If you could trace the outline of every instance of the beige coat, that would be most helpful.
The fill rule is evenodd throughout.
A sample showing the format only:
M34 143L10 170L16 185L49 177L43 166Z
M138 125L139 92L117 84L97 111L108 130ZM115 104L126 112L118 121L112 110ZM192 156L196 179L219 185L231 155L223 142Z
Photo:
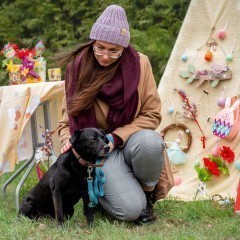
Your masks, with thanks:
M151 65L149 61L148 57L140 53L140 79L138 87L138 92L139 96L138 105L136 113L135 118L131 124L128 124L122 127L117 128L114 132L117 135L123 140L123 146L130 136L134 133L142 129L150 129L155 130L159 125L161 121L161 117L160 113L161 107L161 103L152 71ZM161 198L165 197L167 193L173 185L173 180L172 173L170 168L168 159L165 157L165 167L159 181L160 185L164 184L157 193L157 198ZM108 125L106 121L108 112L108 105L99 99L96 99L94 104L96 115L97 122L99 127L104 130L108 129ZM66 109L66 99L64 96L62 109L63 117L61 121L59 121L59 135L62 143L64 144L70 137L68 116Z

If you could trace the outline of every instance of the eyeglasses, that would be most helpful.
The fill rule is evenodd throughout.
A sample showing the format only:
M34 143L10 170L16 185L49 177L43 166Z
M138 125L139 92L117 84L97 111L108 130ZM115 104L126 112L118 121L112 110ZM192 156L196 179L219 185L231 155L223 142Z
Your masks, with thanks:
M110 58L115 59L119 58L122 54L122 51L109 51L105 50L102 48L97 46L93 46L94 53L99 56L101 56L108 55L109 57Z

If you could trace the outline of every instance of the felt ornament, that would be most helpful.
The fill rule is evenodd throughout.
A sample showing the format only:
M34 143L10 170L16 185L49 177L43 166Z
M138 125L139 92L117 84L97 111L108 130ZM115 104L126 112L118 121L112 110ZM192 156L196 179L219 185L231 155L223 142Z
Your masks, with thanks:
M223 28L219 30L218 35L218 37L220 40L224 40L226 38L227 32L226 34L227 22L226 24Z
M171 114L169 115L173 114L174 110L174 108L172 100L170 100L171 105L170 106L168 109L168 114Z
M231 79L232 75L232 73L227 63L231 61L230 55L229 57L228 55L228 60L226 59L226 55L223 48L217 43L213 37L213 33L216 27L212 27L211 34L209 38L206 43L197 49L192 63L188 65L188 69L184 71L182 71L178 74L184 79L186 79L187 84L191 84L194 80L198 80L196 86L197 87L201 86L205 81L209 82L212 81L211 86L212 88L216 87L219 83L220 81L225 80ZM217 51L218 48L223 54L225 58L226 62L226 64L215 64L211 65L211 70L209 69L197 69L194 65L199 66L199 63L195 64L195 62L198 58L196 57L201 54L207 62L211 62L213 58L213 52Z
M226 55L226 59L228 62L232 62L233 58L233 55L232 54L228 54Z
M225 104L226 98L222 96L222 97L219 98L217 102L217 105L220 107L224 108Z
M225 86L222 92L221 96L217 101L217 105L222 108L226 107L225 106L225 104L226 98L224 97L226 89L226 86Z
M219 156L220 152L220 147L218 142L213 148L211 152L212 156L216 157Z
M172 106L170 106L168 110L168 113L171 114L174 112L174 107Z
M185 148L185 146L182 146L180 145L182 137L183 137L184 132L180 130L177 134L178 137L176 138L174 142L167 142L168 144L172 144L171 145L167 150L168 156L171 163L173 167L173 172L175 172L177 170L175 165L180 165L186 163L187 159L186 158L186 153L182 151L181 147L182 148Z
M162 137L167 147L167 151L169 159L172 165L172 171L176 173L177 169L175 165L184 164L186 161L186 153L189 149L191 145L192 140L192 136L189 129L184 125L180 123L176 124L171 124L163 129L161 132ZM172 142L173 141L170 142L166 141L166 136L168 131L171 130L177 130L175 129L180 129L177 133L177 138ZM187 137L187 146L181 146L180 144L182 140L185 131L186 134L185 134Z
M185 62L188 60L187 48L184 53L181 57L181 59L184 63Z
M174 186L177 186L181 184L182 180L180 176L175 176L174 179Z
M240 129L240 106L239 108L240 100L236 97L228 97L226 100L224 109L223 109L217 113L215 117L214 116L213 128L212 130L214 135L224 139L231 140L236 136Z
M239 159L235 161L235 168L238 170L240 170L240 159Z
M219 156L220 152L220 148L219 143L221 141L217 140L215 146L213 147L211 152L214 157L215 157Z
M164 141L166 138L166 134L167 136L168 131L174 130L178 130L180 129L181 131L186 133L187 139L187 146L181 150L186 153L189 151L189 150L191 146L192 140L192 136L190 131L189 128L187 128L184 124L178 123L176 124L171 124L163 129L161 132L161 135ZM168 142L165 141L165 142L168 148ZM171 141L170 143L172 143Z
M212 60L213 56L212 52L210 50L208 51L207 51L204 58L205 58L205 60L210 62Z

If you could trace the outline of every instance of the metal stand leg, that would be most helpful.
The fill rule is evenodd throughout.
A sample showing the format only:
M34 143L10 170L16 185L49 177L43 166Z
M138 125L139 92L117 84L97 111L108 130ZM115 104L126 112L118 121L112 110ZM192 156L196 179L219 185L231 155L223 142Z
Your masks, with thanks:
M2 193L5 198L6 195L6 189L9 184L25 169L33 160L35 155L34 150L33 148L33 153L31 158L24 163L12 176L5 182L2 188Z
M35 156L35 148L38 142L36 134L37 129L36 122L36 114L35 111L30 119L31 127L32 136L32 140L33 152L31 158L28 160L5 182L2 188L3 197L4 196L6 196L6 189L9 184L24 170L28 167L28 166L33 160Z
M36 162L36 161L35 157L32 162L31 162L23 176L20 181L16 189L15 198L16 208L17 214L19 211L20 202L19 199L20 195L20 191L22 187L22 186L26 180L31 171L34 166Z

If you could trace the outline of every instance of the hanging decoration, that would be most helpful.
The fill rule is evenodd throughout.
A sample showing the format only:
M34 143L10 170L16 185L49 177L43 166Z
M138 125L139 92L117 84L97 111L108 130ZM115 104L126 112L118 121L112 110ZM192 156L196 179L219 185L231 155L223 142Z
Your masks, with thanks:
M227 57L222 47L217 43L213 37L213 32L214 34L215 27L213 27L211 32L211 36L210 37L205 44L198 48L192 64L189 64L188 67L187 71L182 71L178 74L184 79L185 79L188 84L192 83L194 80L198 80L196 87L198 87L202 85L205 81L212 81L211 86L212 87L216 87L219 83L219 82L223 80L227 80L231 79L232 75L232 73L227 63L231 61L231 57L229 55L227 59ZM205 69L199 70L195 68L194 63L194 62L196 58L199 53L203 48L207 48L204 57L205 60L210 63L214 57L214 54L219 48L225 57L226 62L225 65L216 64L212 64L210 65L211 69Z
M235 161L235 168L238 170L240 170L240 159L239 159Z
M174 108L173 103L170 99L171 104L169 108L168 109L168 114L170 114L170 115L174 113Z
M186 133L187 139L187 146L186 146L181 150L186 153L189 151L189 150L191 146L192 142L192 135L189 129L190 128L187 128L184 124L178 123L176 124L171 124L163 129L161 132L161 137L162 135L163 140L165 140L166 136L168 132L168 131L177 130L181 130L181 131ZM165 142L167 146L168 148L168 142Z
M183 90L173 89L176 91L177 91L181 98L182 98L184 111L184 116L192 120L196 123L202 134L201 139L203 148L205 149L206 145L205 146L206 141L206 137L197 119L197 109L196 104L190 102L185 93Z
M225 103L226 99L224 96L226 90L226 86L225 86L222 92L222 94L220 98L218 99L217 104L219 107L224 108L225 107Z
M184 53L181 57L181 59L183 62L187 62L188 58L188 50L186 49Z
M177 139L176 137L175 141L164 141L167 147L167 151L170 163L172 164L172 170L173 172L177 172L177 170L176 165L180 165L186 163L187 159L186 153L189 149L191 145L192 141L192 136L189 129L184 125L179 123L177 124L172 124L164 128L161 132L162 138L165 140L167 139L165 137L169 130L178 130L177 135ZM184 146L180 145L181 142L183 138L183 136L187 136L187 146Z
M225 39L227 35L226 30L227 26L227 22L223 28L219 30L218 34L218 38L221 40L224 40Z
M218 141L217 139L216 144L213 148L211 152L211 154L215 157L219 156L220 152L219 139Z
M239 103L240 105L240 100L236 97L230 98L232 97L228 97L226 100L224 109L218 112L214 118L213 126L212 130L214 135L218 137L223 139L230 140L234 139L238 133L240 129L240 108Z
M36 160L36 170L38 177L39 181L41 179L50 166L50 156L52 156L52 146L53 148L52 135L60 128L58 127L54 130L50 131L49 129L43 129L43 126L41 125L38 126L42 129L42 137L44 140L44 145L41 147L37 149ZM47 160L47 165L45 165L45 160Z

